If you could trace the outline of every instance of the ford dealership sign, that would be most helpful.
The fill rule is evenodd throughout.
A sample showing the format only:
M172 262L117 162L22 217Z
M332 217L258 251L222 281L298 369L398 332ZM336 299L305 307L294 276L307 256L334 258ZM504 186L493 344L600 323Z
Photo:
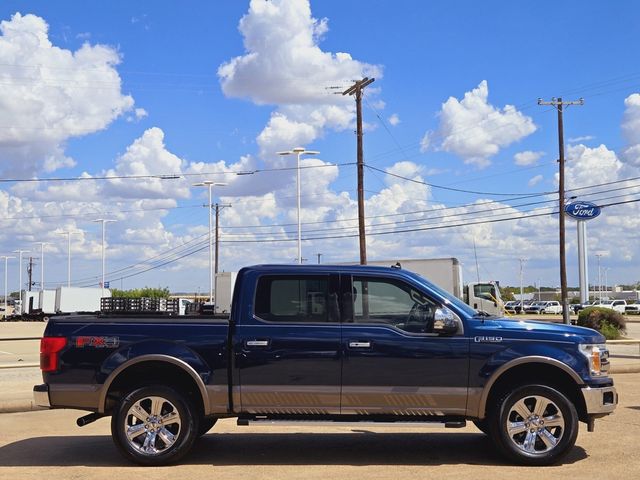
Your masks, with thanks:
M589 220L595 218L600 215L601 211L600 207L590 202L582 201L578 201L567 204L565 207L565 213L571 217L577 220Z

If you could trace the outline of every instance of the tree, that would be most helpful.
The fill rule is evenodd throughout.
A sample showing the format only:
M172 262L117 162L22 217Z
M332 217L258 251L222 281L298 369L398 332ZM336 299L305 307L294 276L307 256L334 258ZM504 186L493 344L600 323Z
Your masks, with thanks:
M170 291L168 287L160 288L145 287L140 289L120 290L114 288L110 289L113 297L136 298L168 298L170 295Z

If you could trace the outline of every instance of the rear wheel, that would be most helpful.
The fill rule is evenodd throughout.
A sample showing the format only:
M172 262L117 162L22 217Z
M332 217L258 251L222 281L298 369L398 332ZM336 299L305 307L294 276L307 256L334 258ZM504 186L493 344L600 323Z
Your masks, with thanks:
M505 394L495 407L490 419L490 435L502 453L515 462L527 465L549 465L555 463L568 453L575 443L578 431L578 416L574 406L563 393L550 387L539 385L531 385L517 388Z
M171 388L160 386L145 386L132 391L122 399L113 415L111 424L112 436L117 447L126 458L141 465L162 465L176 462L188 453L194 442L198 431L198 418L195 414L195 409L189 400Z

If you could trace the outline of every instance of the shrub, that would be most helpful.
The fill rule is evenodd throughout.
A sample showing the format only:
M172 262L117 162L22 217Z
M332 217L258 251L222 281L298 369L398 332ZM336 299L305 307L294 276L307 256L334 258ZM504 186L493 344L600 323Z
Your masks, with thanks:
M599 307L590 307L580 311L578 317L577 324L580 326L591 328L596 330L603 334L607 339L616 339L626 332L626 322L623 315L611 309Z

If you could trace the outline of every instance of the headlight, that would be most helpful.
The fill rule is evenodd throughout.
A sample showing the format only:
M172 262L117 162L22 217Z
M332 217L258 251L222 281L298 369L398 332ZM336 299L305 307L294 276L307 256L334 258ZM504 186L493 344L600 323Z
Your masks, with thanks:
M609 353L605 345L601 344L581 344L579 347L580 351L587 359L590 369L590 374L593 376L603 376L608 374L609 364L608 357Z

